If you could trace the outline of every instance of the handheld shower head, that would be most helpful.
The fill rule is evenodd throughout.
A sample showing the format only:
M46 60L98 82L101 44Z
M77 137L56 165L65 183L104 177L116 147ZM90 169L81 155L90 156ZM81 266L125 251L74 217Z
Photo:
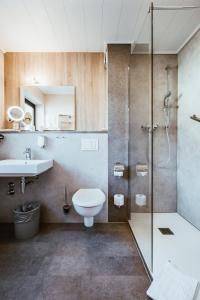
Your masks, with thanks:
M164 98L164 101L171 96L171 91L168 91Z
M171 95L172 94L171 91L168 91L164 98L164 107L168 107L169 98Z

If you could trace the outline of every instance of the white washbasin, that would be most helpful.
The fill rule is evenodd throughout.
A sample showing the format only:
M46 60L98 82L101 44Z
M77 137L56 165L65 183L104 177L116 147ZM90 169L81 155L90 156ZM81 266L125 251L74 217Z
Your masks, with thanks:
M18 160L9 159L7 160L1 160L0 163L0 177L20 177L24 176L25 177L38 175L44 172L53 167L53 160Z

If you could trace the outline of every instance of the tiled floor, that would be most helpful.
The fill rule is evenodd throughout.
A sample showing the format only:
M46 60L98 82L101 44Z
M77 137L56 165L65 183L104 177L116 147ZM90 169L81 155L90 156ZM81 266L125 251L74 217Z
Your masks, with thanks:
M32 239L22 242L16 241L9 232L1 232L0 245L0 299L7 300L13 299L18 300L44 300L98 300L102 299L109 300L147 300L146 291L149 285L149 281L140 258L130 230L128 224L115 224L97 224L91 229L85 229L81 224L43 225L40 234Z

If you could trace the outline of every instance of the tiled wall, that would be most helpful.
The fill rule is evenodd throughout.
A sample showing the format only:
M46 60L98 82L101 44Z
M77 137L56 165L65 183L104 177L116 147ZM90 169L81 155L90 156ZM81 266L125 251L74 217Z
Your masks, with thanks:
M177 82L178 78L177 76L178 72L177 65L177 55L156 55L154 59L154 105L153 109L154 113L154 123L159 126L154 135L154 212L176 212L177 208L177 106L178 86ZM165 125L163 107L164 96L166 95L167 90L166 67L169 66L173 68L169 70L169 89L172 93L169 103L170 107L169 111L170 117L169 131L170 149L171 151L170 160L167 164L168 156L168 146Z
M129 184L130 186L130 190L131 210L138 212L148 212L150 208L149 203L141 208L135 205L135 194L143 194L148 195L148 190L149 180L148 176L142 177L136 177L136 164L141 163L147 163L148 149L148 133L141 130L141 126L149 124L149 104L150 86L149 69L150 63L148 55L132 55L130 63L130 131L129 133L130 137L129 152L130 180Z
M115 162L120 162L128 168L128 130L129 126L128 107L128 91L129 79L128 70L130 54L130 45L109 45L108 48L108 142L109 164L108 162L109 170L108 172L109 176L108 184L109 188L108 190L109 198L109 221L128 221L128 181L127 172L123 178L117 178L113 176L113 170ZM124 194L125 198L125 205L120 208L116 207L113 203L113 195L118 193Z
M178 56L179 72L178 70L179 98L178 123L178 212L190 222L198 228L200 229L200 182L199 178L200 162L200 123L190 119L190 116L195 114L200 118L200 30L183 49Z
M150 207L148 201L146 206L140 207L135 204L135 194L140 193L146 194L148 199L148 192L149 180L148 176L144 177L136 177L135 167L137 163L149 163L148 156L148 133L142 130L140 126L149 124L149 116L151 107L149 106L150 88L150 57L147 55L130 55L130 50L128 45L110 45L108 49L108 90L109 136L109 221L124 221L128 219L129 201L126 199L126 205L119 209L113 205L113 195L116 193L123 193L128 200L128 183L127 178L119 179L113 177L113 167L115 162L120 161L129 167L129 180L131 211L142 212L148 212ZM177 208L177 106L177 55L155 55L154 58L154 123L159 125L154 135L154 212L175 212ZM171 155L168 164L168 148L163 107L163 102L167 89L167 79L166 66L171 66L172 68L169 72L169 87L172 93L170 100L170 123L169 134ZM128 107L130 104L130 114L128 114ZM128 68L130 64L130 71L128 74Z
M64 187L66 184L69 192L69 201L71 204L71 198L74 192L80 188L101 188L107 196L108 182L108 172L107 133L59 133L43 133L47 138L47 144L46 148L42 149L37 146L37 136L41 133L11 133L5 134L5 139L0 145L0 159L24 159L23 151L30 145L33 153L33 158L38 159L47 159L52 158L54 161L54 168L39 176L38 180L31 184L27 185L26 191L24 197L19 191L19 179L7 178L0 178L0 222L12 222L12 209L24 200L39 200L42 205L42 221L59 223L64 222L82 222L81 218L72 208L69 214L65 216L62 210L64 195ZM81 151L81 138L94 138L99 140L99 151ZM95 221L100 222L107 222L108 217L107 200L103 209L99 215L95 217ZM12 196L7 195L7 186L9 181L14 181L16 185L16 194Z
M169 163L166 163L168 156L168 150L163 109L163 101L167 88L166 74L165 67L168 65L174 67L177 65L177 55L154 55L154 104L153 108L154 116L154 123L159 125L158 129L154 133L154 212L175 212L177 203L176 184L176 176L177 172L176 163L177 141L177 111L176 107L177 95L177 68L173 68L169 73L169 86L172 94L169 104L173 106L170 110L170 125L169 132L171 151L171 159ZM136 177L135 167L137 163L148 163L148 133L142 130L140 126L149 124L149 114L151 109L149 105L150 87L150 59L149 55L132 55L130 66L130 145L129 149L130 153L129 161L130 169L130 181L131 203L132 211L141 212L148 212L150 207L148 200L146 206L140 207L135 204L135 194L143 193L148 195L148 190L149 180L148 176L144 177Z

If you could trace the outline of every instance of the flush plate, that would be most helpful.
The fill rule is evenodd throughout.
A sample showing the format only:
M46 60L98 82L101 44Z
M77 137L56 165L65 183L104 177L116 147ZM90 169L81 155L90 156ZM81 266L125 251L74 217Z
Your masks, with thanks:
M82 139L81 140L81 150L84 151L98 151L98 139L88 139L90 138L86 139L84 138Z

